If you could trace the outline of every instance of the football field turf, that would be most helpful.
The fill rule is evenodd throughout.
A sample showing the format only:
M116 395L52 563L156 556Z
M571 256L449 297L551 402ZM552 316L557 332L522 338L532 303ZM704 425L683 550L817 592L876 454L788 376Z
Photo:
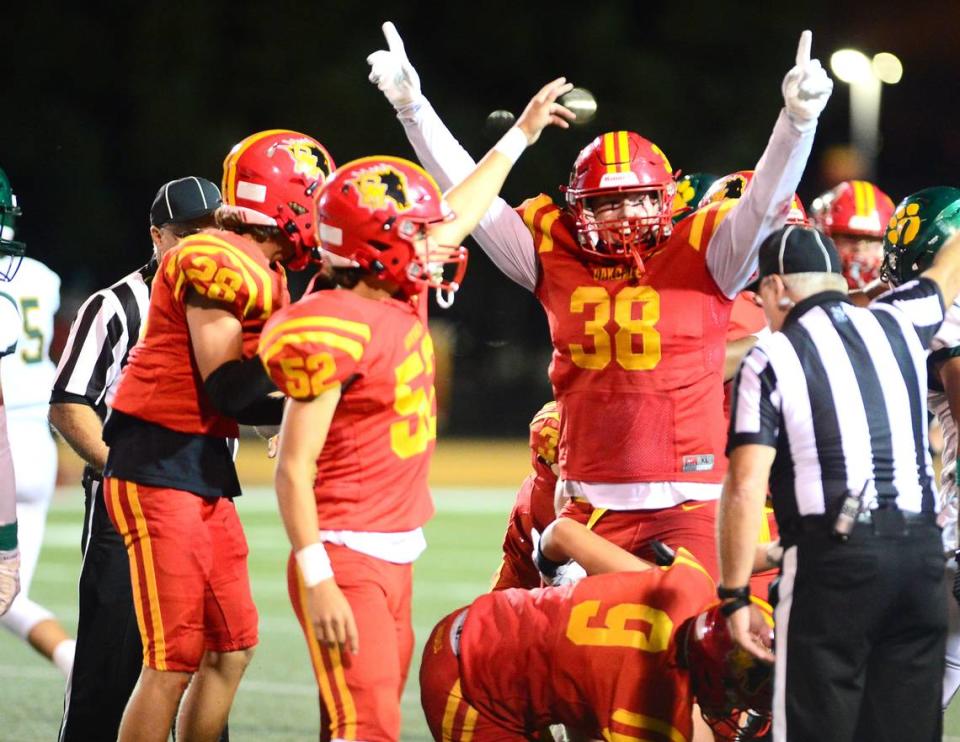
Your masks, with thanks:
M238 502L250 546L250 568L254 594L260 614L261 644L240 688L230 718L232 741L316 740L318 725L316 690L302 635L287 599L285 573L288 546L269 489L250 489ZM427 527L428 549L415 566L414 621L418 644L403 701L403 741L429 740L419 707L417 677L421 644L438 618L487 589L491 575L499 563L499 545L515 490L499 488L434 489L438 513ZM55 669L5 631L0 631L0 741L24 742L55 739L62 708L63 682ZM74 487L59 490L51 509L44 548L31 593L36 600L55 611L72 633L76 623L76 588L80 557L78 545L82 515L82 493ZM960 702L947 716L947 739L960 739ZM375 647L362 645L361 651L375 651Z

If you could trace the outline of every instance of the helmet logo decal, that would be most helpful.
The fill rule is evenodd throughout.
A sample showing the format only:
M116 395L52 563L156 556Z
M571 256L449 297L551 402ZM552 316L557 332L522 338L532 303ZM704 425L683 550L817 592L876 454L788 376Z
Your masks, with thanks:
M732 178L723 186L721 199L737 199L741 198L747 183L744 177L739 175Z
M887 238L892 245L908 245L918 234L921 224L919 213L920 205L916 203L911 203L904 206L899 207L889 221Z
M677 191L675 199L674 208L681 208L690 204L697 192L689 180L683 180L678 185Z
M651 142L651 148L656 154L660 156L663 162L665 168L669 173L673 172L672 168L666 156L662 150L655 144Z
M286 152L294 162L294 172L305 175L312 180L317 180L325 177L330 171L330 164L325 154L315 144L305 139L287 139L275 146ZM273 152L267 153L272 156Z
M358 193L360 205L372 211L384 209L392 202L397 212L404 212L412 208L407 193L407 180L405 174L389 165L382 165L366 170L359 171L354 178L350 181Z

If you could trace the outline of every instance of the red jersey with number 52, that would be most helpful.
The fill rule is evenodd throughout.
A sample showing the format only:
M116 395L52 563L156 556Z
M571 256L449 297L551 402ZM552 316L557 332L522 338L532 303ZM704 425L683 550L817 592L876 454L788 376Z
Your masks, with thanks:
M297 401L308 401L339 384L342 394L318 461L315 488L318 513L322 529L385 532L409 531L423 525L434 513L427 483L429 464L436 440L436 412L433 343L420 312L406 301L366 299L349 290L325 290L310 294L275 315L263 330L258 353L272 379L283 392Z
M243 358L251 358L255 355L259 334L267 319L279 308L290 302L283 266L268 261L259 246L250 239L227 231L209 230L185 238L164 255L152 284L145 334L131 351L112 407L127 414L179 432L217 437L235 437L239 434L236 421L217 412L207 396L193 355L185 308L188 291L192 291L215 302L231 313L241 322L243 334Z
M596 483L682 481L716 483L722 480L726 467L724 452L726 433L722 412L722 378L725 336L731 304L710 275L705 258L710 236L735 201L711 204L677 224L670 238L646 261L642 275L633 264L590 262L577 248L573 220L543 194L522 204L518 210L533 237L540 270L535 292L547 314L554 350L549 375L561 413L560 466L563 479Z
M689 739L692 728L689 674L678 666L674 637L681 624L704 608L713 599L715 584L689 553L681 549L673 566L640 572L607 574L585 578L574 585L532 590L505 590L482 595L469 608L461 637L460 652L461 683L465 699L475 708L522 734L552 723L565 723L595 739Z

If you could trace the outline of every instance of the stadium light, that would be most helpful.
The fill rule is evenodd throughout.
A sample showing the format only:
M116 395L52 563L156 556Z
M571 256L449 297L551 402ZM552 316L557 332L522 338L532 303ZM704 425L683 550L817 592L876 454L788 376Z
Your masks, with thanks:
M879 139L879 119L882 84L896 84L902 78L903 68L899 59L890 52L877 53L871 60L861 51L854 49L840 49L830 56L830 66L833 73L838 79L851 86L850 122L850 139L853 146L860 152L866 165L868 179L874 179Z

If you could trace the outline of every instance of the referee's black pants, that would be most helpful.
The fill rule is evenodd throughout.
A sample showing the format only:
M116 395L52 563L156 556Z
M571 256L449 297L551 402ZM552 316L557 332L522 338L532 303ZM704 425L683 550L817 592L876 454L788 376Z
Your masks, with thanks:
M127 551L123 541L110 520L105 506L102 480L87 469L84 474L85 514L81 545L83 556L79 585L79 612L74 663L65 696L59 742L114 742L117 738L123 712L139 677L143 663L143 650L134 607ZM229 741L229 731L224 729L220 740Z
M116 740L123 712L139 676L143 661L142 645L134 609L127 552L122 539L109 519L104 502L102 479L90 477L89 469L84 476L85 516L82 540L83 559L79 583L79 611L74 666L66 691L60 742L103 742Z
M846 742L850 739L865 742L940 742L942 735L941 698L947 624L943 553L939 530L932 518L905 521L899 510L873 516L873 523L857 523L847 543L836 542L823 523L793 535L784 556L779 602L776 609L776 656L773 714L775 742Z

